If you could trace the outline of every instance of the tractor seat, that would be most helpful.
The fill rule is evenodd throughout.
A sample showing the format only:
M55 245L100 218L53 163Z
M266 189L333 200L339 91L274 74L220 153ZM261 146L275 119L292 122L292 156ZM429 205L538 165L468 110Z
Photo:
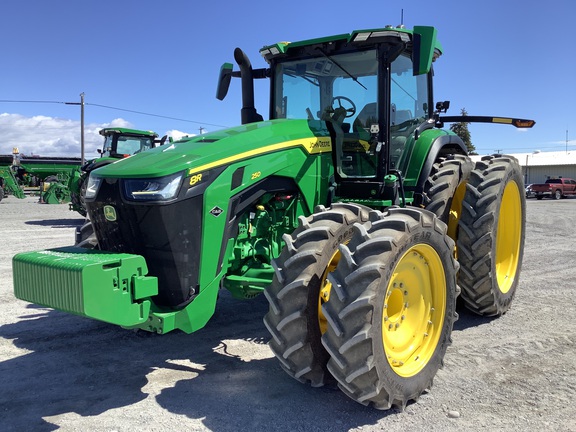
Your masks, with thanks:
M360 138L366 140L370 140L370 128L372 123L377 123L377 102L366 104L358 114L356 118L353 123L353 132L359 134Z

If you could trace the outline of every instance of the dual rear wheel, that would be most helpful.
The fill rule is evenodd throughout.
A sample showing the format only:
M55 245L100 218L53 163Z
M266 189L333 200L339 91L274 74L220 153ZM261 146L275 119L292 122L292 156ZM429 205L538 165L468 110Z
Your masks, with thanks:
M337 204L331 209L323 208L308 218L301 218L299 227L292 236L285 236L286 247L277 261L274 282L265 292L271 306L264 320L272 336L270 346L286 372L298 380L320 386L335 379L341 389L355 401L380 409L401 408L430 388L451 340L452 327L457 318L456 301L462 285L462 297L467 308L479 314L500 315L507 311L517 286L524 241L525 206L521 172L515 159L504 156L490 156L473 165L467 157L443 158L436 163L426 184L423 205L429 210L414 208L390 208L384 213L349 204Z

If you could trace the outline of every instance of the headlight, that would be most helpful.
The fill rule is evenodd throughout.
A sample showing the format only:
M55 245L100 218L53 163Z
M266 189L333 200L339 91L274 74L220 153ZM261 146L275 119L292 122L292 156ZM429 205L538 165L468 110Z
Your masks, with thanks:
M89 175L85 194L85 198L90 199L94 198L96 196L100 186L102 180L101 178L94 175Z
M176 173L176 174L159 178L143 179L124 179L123 181L125 196L128 200L143 201L164 201L169 200L175 197L179 190L183 174L181 173Z

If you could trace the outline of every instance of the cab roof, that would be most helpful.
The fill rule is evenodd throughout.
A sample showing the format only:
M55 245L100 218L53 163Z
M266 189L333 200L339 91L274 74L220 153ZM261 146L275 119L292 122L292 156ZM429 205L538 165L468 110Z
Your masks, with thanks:
M114 133L124 134L139 135L145 136L158 137L158 134L153 131L138 130L125 128L104 128L99 131L99 135L105 136Z
M271 45L265 46L259 52L265 59L269 63L277 57L284 57L292 54L297 55L298 48L305 48L317 46L324 46L342 44L364 45L375 44L383 41L392 37L407 43L414 42L414 36L417 35L422 48L420 55L424 57L419 60L424 60L424 64L429 64L442 54L442 46L436 37L437 31L434 27L424 26L415 26L412 30L402 27L387 26L383 28L358 30L347 33L295 42L279 42Z

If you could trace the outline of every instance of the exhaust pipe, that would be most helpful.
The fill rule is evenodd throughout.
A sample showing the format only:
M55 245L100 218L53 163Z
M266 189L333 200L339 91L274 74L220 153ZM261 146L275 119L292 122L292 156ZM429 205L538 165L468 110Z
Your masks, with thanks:
M234 49L234 57L240 69L242 94L242 99L241 120L242 124L252 123L254 122L263 121L263 117L259 114L257 112L255 108L254 97L254 76L252 67L250 61L245 53L239 48Z

